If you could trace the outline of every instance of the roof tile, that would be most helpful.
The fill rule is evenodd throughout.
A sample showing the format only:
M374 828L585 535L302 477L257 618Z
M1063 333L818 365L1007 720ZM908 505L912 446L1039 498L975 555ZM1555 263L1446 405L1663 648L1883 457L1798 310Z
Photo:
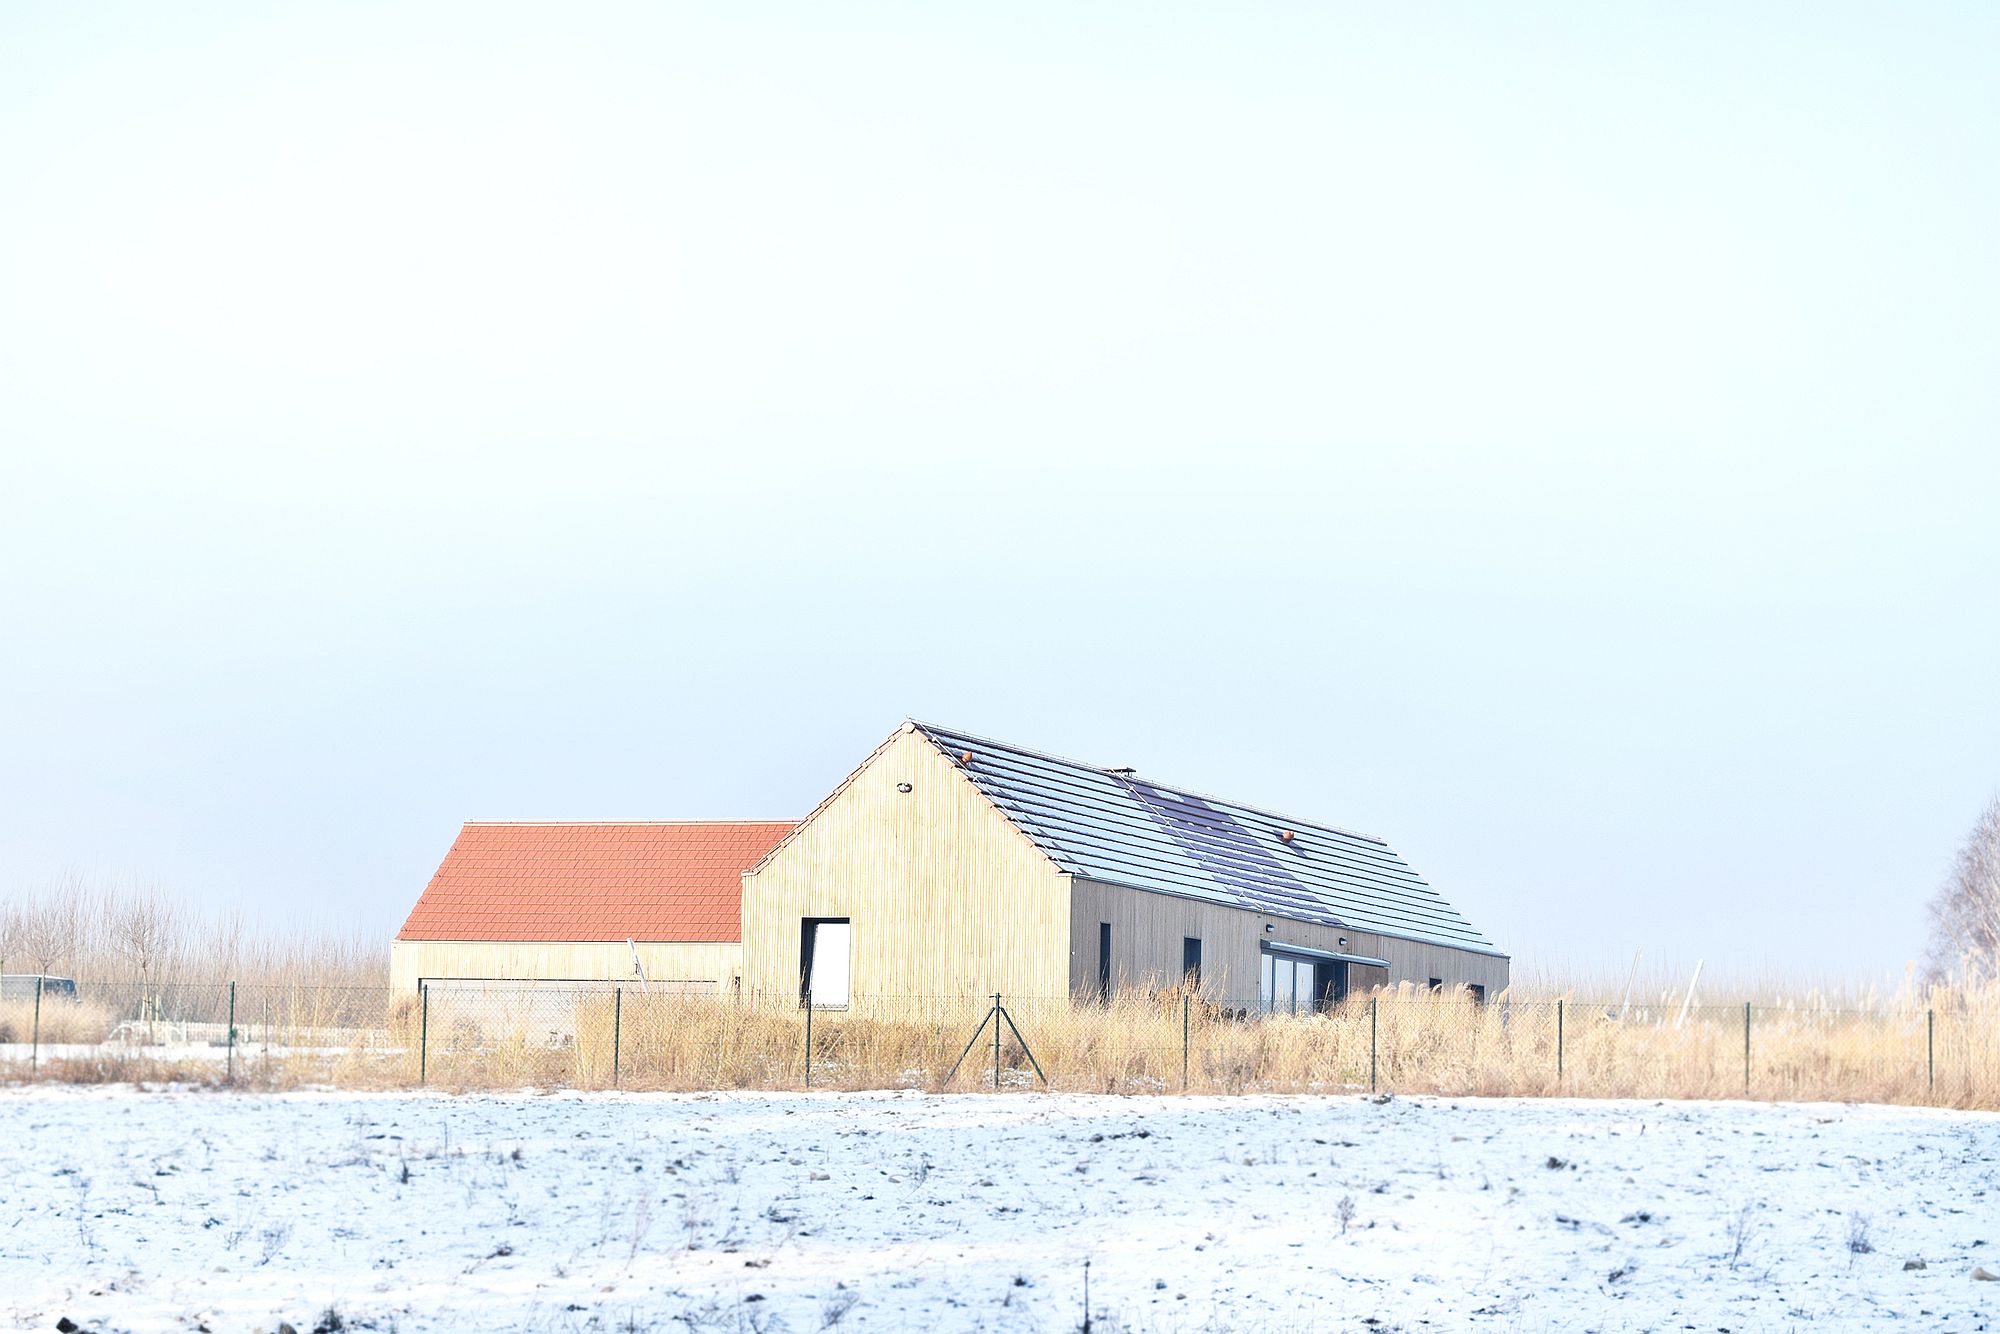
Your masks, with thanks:
M741 937L741 873L756 863L795 826L783 821L650 823L466 823L406 921L397 939L414 940L737 942Z

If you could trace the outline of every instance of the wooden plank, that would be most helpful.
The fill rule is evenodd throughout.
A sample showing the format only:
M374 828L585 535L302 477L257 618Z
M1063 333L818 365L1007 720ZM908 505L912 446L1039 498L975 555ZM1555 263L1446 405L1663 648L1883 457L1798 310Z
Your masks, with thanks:
M1260 944L1301 946L1310 949L1385 959L1389 970L1354 967L1350 973L1350 988L1408 981L1422 987L1433 975L1452 985L1475 982L1494 994L1506 987L1509 961L1502 957L1403 940L1379 934L1299 922L1188 898L1110 885L1078 878L1073 885L1069 970L1072 994L1088 997L1097 993L1099 924L1112 925L1112 971L1114 987L1165 988L1179 982L1185 938L1202 939L1202 993L1212 1004L1253 1009L1259 1004Z

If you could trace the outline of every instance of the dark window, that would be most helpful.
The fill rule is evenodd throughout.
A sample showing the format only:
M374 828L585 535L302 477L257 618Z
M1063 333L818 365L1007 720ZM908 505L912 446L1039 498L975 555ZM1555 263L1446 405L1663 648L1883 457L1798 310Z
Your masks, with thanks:
M1201 979L1202 943L1199 938L1184 938L1183 959L1183 979L1192 987L1198 987Z
M1098 948L1098 987L1100 999L1106 1002L1110 1000L1112 975L1111 957L1112 928L1109 922L1100 923Z
M1432 977L1428 979L1428 990L1433 993L1440 993L1443 989L1443 983L1442 978Z
M1468 989L1474 1002L1478 1004L1484 1004L1486 1000L1486 989L1483 985L1475 984L1468 984Z

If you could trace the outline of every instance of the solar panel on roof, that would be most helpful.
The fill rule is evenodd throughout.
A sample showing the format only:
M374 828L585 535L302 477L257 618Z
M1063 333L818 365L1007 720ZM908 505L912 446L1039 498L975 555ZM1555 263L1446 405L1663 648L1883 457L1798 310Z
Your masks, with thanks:
M1310 921L1491 953L1493 946L1381 840L1139 780L1130 769L1101 769L918 722L915 726L953 758L977 752L978 762L965 770L981 791L1057 864L1084 878L1197 898L1297 920Z

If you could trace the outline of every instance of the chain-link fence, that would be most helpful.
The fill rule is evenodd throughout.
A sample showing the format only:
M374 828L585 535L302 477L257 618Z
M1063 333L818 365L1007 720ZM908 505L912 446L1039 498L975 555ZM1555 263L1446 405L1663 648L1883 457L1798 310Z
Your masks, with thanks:
M1121 994L1106 1004L1069 997L851 996L843 1006L659 985L440 983L402 994L379 988L132 982L79 984L0 998L0 1078L87 1081L165 1079L366 1087L660 1089L1037 1087L1111 1093L1365 1092L1874 1101L2000 1107L2000 1014L1984 1004L1872 1011L1807 1006L1627 1007L1402 991L1352 998L1328 1013L1259 1017L1178 992Z

